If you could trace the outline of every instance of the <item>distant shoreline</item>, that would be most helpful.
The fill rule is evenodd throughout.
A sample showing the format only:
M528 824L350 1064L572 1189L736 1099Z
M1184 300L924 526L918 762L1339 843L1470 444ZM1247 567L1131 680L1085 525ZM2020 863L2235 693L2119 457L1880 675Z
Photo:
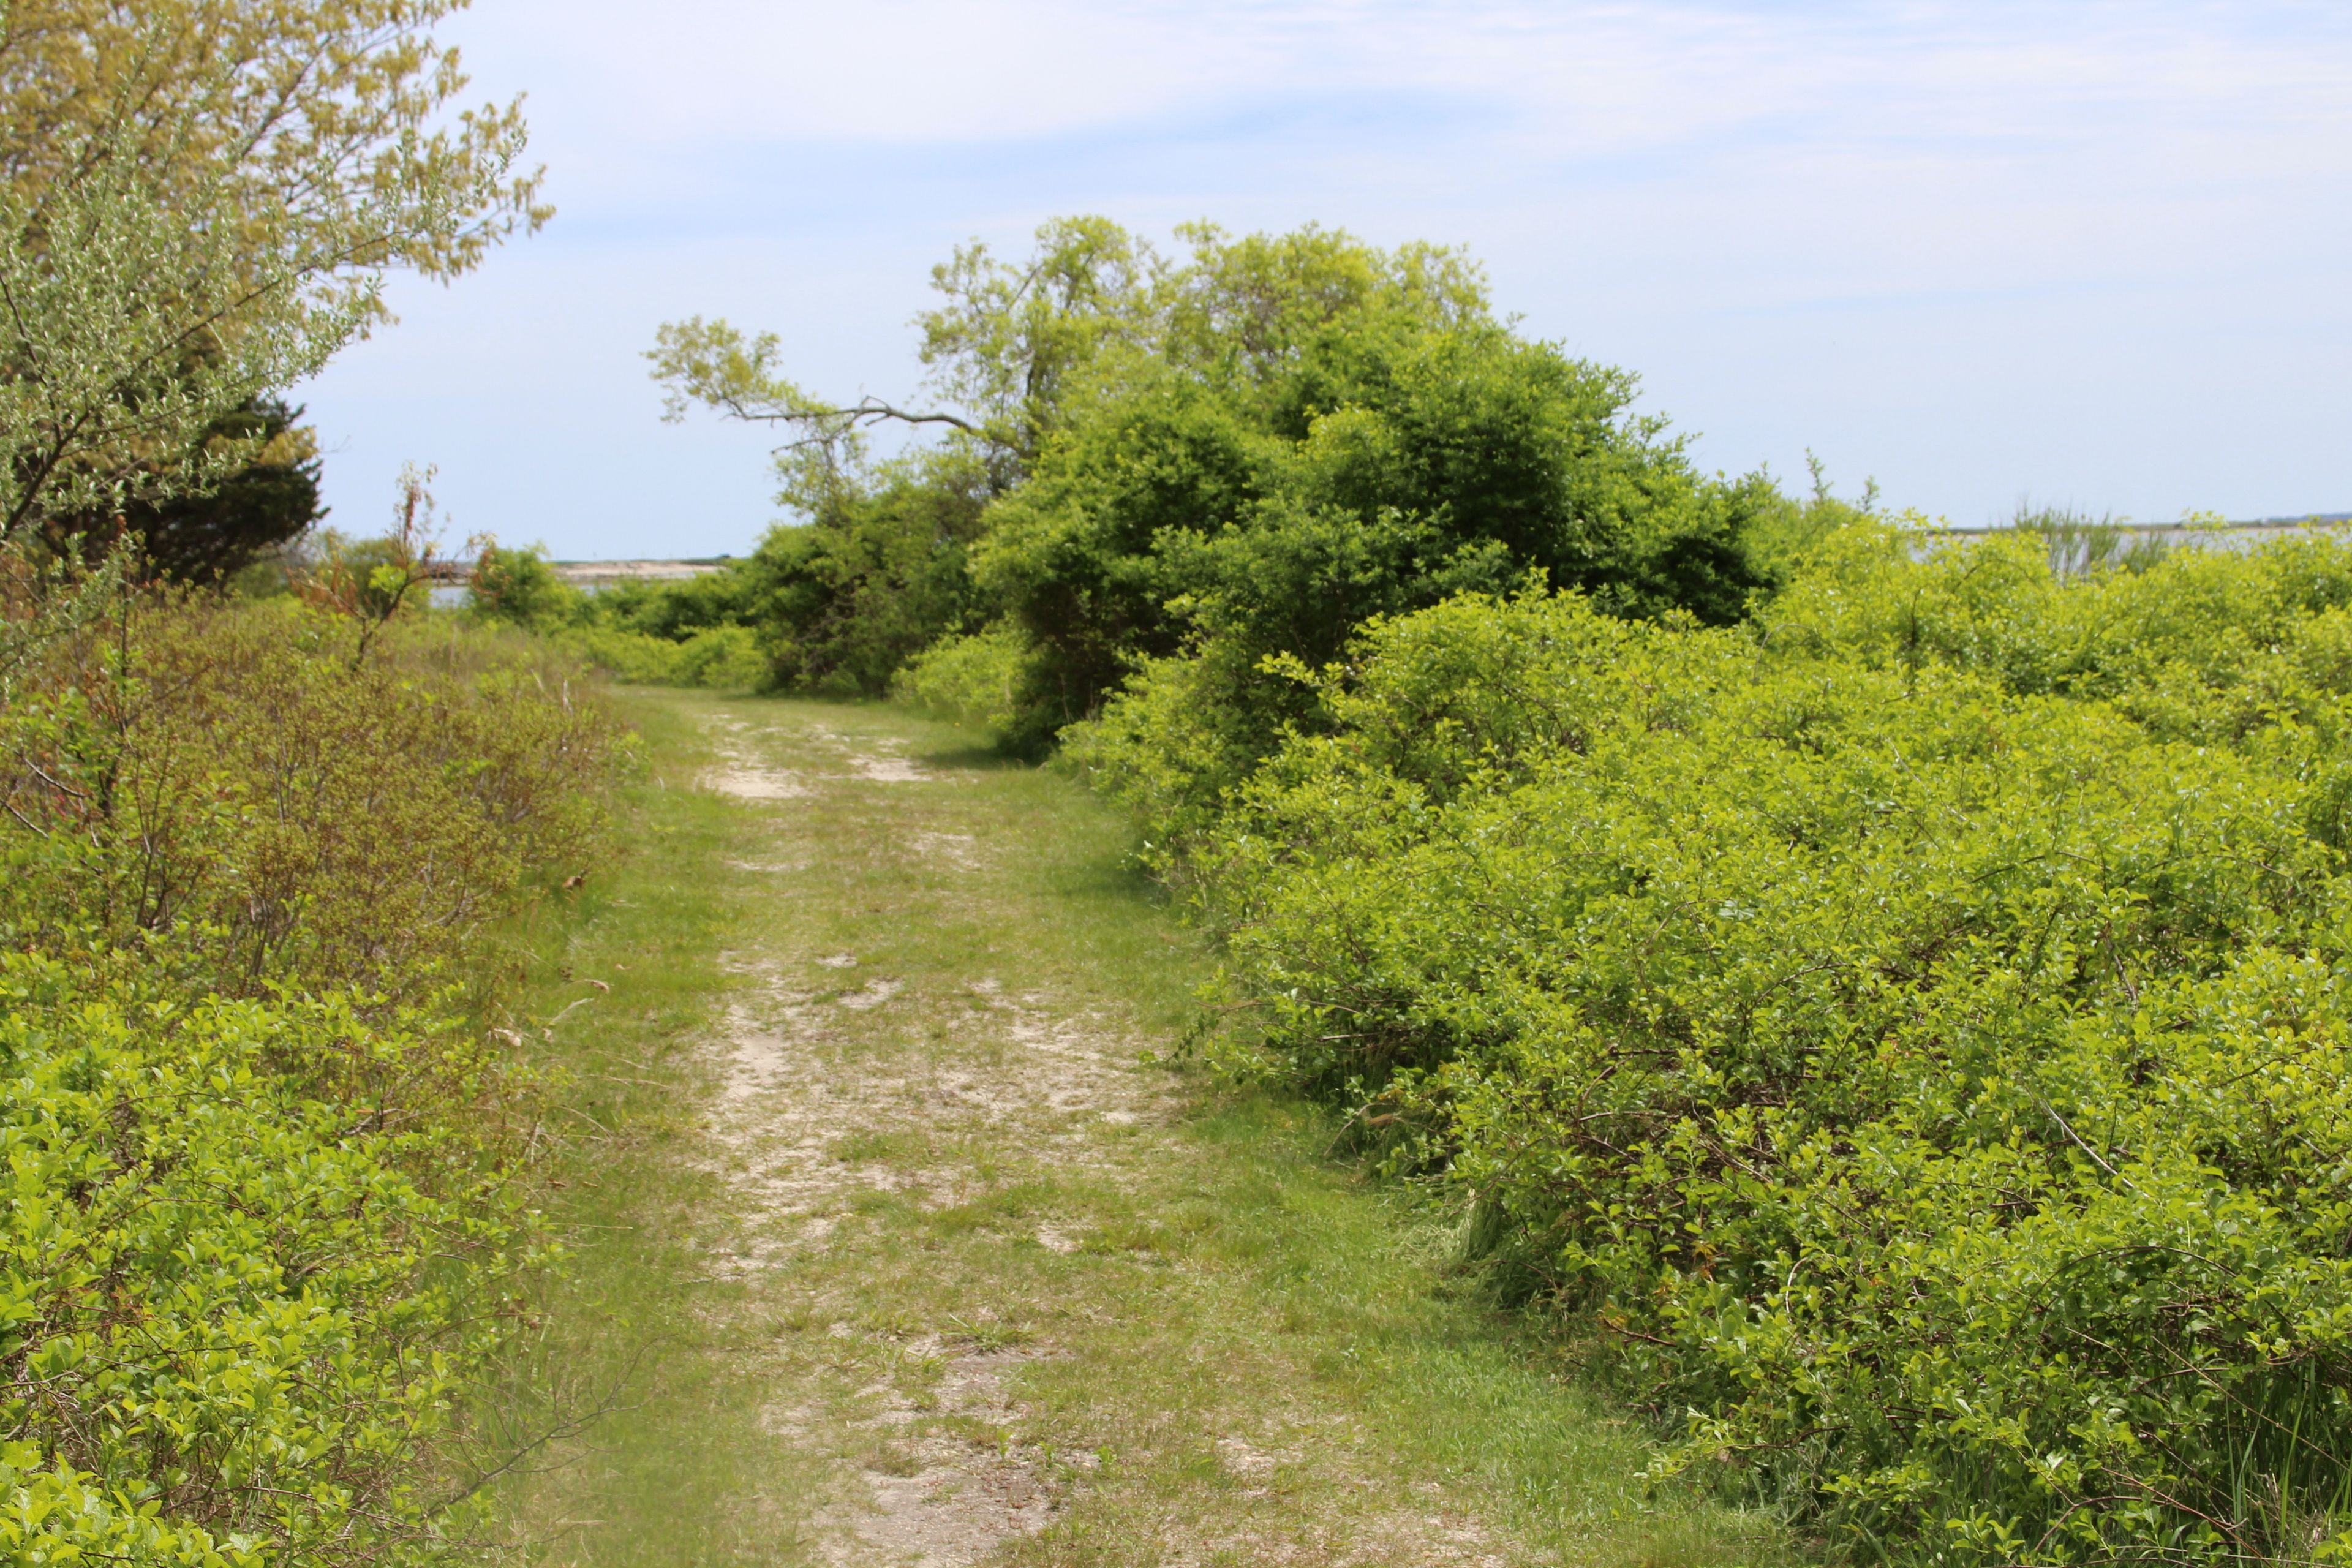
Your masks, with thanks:
M632 582L654 583L683 581L727 568L741 558L730 556L688 558L632 558L607 560L560 560L548 563L557 578L577 586L605 586ZM2302 516L2207 522L2148 521L2124 519L2103 524L2133 534L2191 535L2208 533L2277 532L2352 526L2352 511ZM1974 537L2010 532L2013 524L1938 524L1916 531L1925 535ZM462 575L471 563L452 561L453 575Z

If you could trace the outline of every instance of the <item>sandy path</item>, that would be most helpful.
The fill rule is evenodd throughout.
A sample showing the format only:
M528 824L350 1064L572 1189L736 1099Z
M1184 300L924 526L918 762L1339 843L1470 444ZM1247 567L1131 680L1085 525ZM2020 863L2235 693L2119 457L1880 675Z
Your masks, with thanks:
M728 1007L693 1047L703 1100L679 1158L712 1199L688 1215L698 1293L683 1298L755 1430L726 1440L734 1454L772 1445L728 1507L754 1562L844 1568L1153 1568L1276 1563L1324 1568L1562 1562L1517 1544L1465 1473L1398 1457L1394 1422L1414 1422L1381 1379L1486 1377L1443 1340L1380 1337L1430 1318L1428 1273L1403 1261L1369 1268L1285 1241L1301 1273L1254 1273L1276 1240L1253 1230L1294 1201L1254 1174L1272 1154L1217 1150L1191 1129L1202 1086L1150 1060L1173 1050L1206 963L1118 872L1116 829L1056 780L921 745L919 726L869 710L744 703L697 707L715 756L698 783L740 806L720 865L749 889ZM1545 1398L1508 1369L1474 1397ZM1307 1201L1367 1205L1319 1173ZM1357 1220L1365 1247L1400 1245ZM610 1562L662 1563L657 1545Z
M1010 994L994 976L973 976L948 994L909 998L905 979L876 972L856 952L802 952L785 927L774 947L737 959L757 981L711 1047L723 1060L709 1131L714 1168L724 1173L739 1205L735 1242L712 1263L722 1275L788 1274L797 1258L825 1247L865 1196L887 1192L937 1210L965 1201L991 1180L979 1167L1009 1152L1113 1176L1135 1159L1109 1155L1100 1131L1166 1124L1177 1104L1167 1076L1139 1068L1139 1044L1104 1016L1066 1011L1042 992ZM977 1428L1004 1430L1024 1415L1007 1379L1054 1347L958 1345L932 1331L895 1346L900 1360L924 1368L927 1386L911 1394L889 1378L861 1387L848 1436L884 1438L881 1462L860 1465L813 1519L818 1560L845 1568L886 1564L953 1568L987 1562L1006 1541L1042 1530L1055 1512L1056 1486L1019 1445L984 1444L940 1429L973 1417ZM705 786L751 805L770 805L824 794L886 798L896 786L953 784L884 741L853 739L817 726L766 732L727 720L712 736L722 760ZM915 827L890 836L887 852L908 868L961 875L981 871L989 857L980 832ZM770 1411L770 1427L790 1440L824 1440L825 1415L785 1402ZM909 1142L955 1153L945 1159L860 1159L859 1150L901 1150ZM916 1053L889 1048L919 1012L932 1047ZM1034 1232L1039 1246L1067 1253L1078 1240L1048 1223ZM798 869L806 861L741 862Z

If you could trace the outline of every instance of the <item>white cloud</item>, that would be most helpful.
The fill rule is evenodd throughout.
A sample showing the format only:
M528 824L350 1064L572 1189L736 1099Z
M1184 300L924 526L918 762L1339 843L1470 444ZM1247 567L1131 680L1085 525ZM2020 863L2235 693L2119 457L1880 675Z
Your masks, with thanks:
M973 232L1010 245L1051 214L1099 209L1147 228L1204 214L1240 227L1340 222L1377 238L1461 240L1493 263L1501 303L1575 347L1642 368L1660 404L1706 430L1711 461L1790 467L1808 443L1882 475L1899 498L1979 516L2029 489L2142 513L2352 505L2352 459L2314 436L2352 418L2347 248L2352 234L2352 8L2151 0L1434 5L1350 0L1072 5L1055 0L873 0L853 6L714 0L479 0L458 33L485 92L525 88L562 216L449 294L418 293L398 334L352 355L314 389L314 412L350 442L329 479L365 518L403 456L448 456L446 484L488 513L529 507L559 548L642 549L647 517L676 507L703 549L747 542L767 512L756 444L659 427L635 353L662 317L719 309L783 330L812 382L886 388L904 378L926 263Z

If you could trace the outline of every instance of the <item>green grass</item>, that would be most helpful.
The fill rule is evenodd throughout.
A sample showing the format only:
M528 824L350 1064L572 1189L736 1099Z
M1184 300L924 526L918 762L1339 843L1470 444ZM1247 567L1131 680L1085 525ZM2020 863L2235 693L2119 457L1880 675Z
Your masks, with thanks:
M1214 958L1130 866L1126 827L1063 776L1001 763L956 732L893 710L667 694L625 695L650 767L628 802L619 854L527 938L540 963L529 1019L562 1018L541 1049L568 1081L550 1201L578 1237L572 1279L541 1304L542 1337L530 1374L558 1394L507 1411L519 1428L612 1409L541 1448L504 1494L516 1533L545 1562L601 1567L906 1560L920 1548L1012 1564L1567 1563L1713 1565L1779 1556L1772 1531L1687 1496L1644 1497L1645 1438L1577 1387L1559 1352L1445 1267L1449 1219L1325 1156L1332 1131L1317 1109L1263 1093L1219 1093L1195 1071L1155 1067L1193 1026ZM805 794L744 803L698 790L717 748ZM865 776L896 757L927 775L915 783Z

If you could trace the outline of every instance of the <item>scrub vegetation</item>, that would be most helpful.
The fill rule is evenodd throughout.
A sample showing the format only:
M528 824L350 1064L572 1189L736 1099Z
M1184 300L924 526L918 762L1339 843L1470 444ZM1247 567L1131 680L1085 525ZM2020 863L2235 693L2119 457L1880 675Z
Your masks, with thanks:
M465 78L430 31L459 0L41 2L0 9L0 1554L18 1563L2333 1563L2352 1559L2352 1121L2345 1085L2352 856L2352 549L2322 536L2242 552L2144 549L2115 524L2044 512L1980 542L1939 542L1875 504L1702 471L1627 374L1528 338L1457 251L1191 226L1163 250L1099 217L1050 222L1022 260L969 246L935 270L919 396L835 401L790 380L777 339L695 317L663 327L648 355L672 405L773 426L783 523L749 558L689 583L579 595L532 549L472 541L468 607L428 608L447 576L424 471L408 472L385 537L318 535L317 449L285 393L373 324L389 268L452 278L545 216L515 105L449 114ZM587 664L635 681L766 694L629 693L633 742Z
M1150 867L1223 943L1222 1069L1310 1093L1343 1119L1342 1145L1406 1185L1456 1204L1491 1289L1580 1345L1664 1444L1647 1468L1776 1514L1831 1553L1965 1563L2330 1559L2352 1549L2352 1282L2343 1182L2344 633L2352 565L2332 540L2163 554L2112 525L2043 512L1988 541L1938 543L1861 503L1699 474L1620 373L1570 360L1493 316L1475 268L1443 250L1379 251L1324 230L1238 239L1199 227L1170 258L1097 219L1049 226L1024 266L967 249L936 275L945 302L922 321L930 402L829 404L781 376L775 342L698 320L667 328L653 357L680 400L780 426L786 500L806 513L735 576L745 592L851 553L841 499L948 481L977 504L932 531L930 563L966 591L905 601L891 647L931 637L889 679L900 697L984 725L1011 755L1057 755L1135 815ZM823 688L805 606L856 620L859 600L815 594L747 613L777 686ZM864 459L865 432L893 421L947 432L885 463Z
M0 1534L16 1561L183 1563L404 1561L441 1556L476 1531L475 1484L509 1457L473 1409L518 1322L521 1289L557 1240L524 1202L536 1092L498 1023L510 965L496 925L592 853L620 737L575 676L517 642L407 626L363 644L359 626L288 600L256 605L139 595L103 581L10 584L0 757L9 835L0 845L0 1129L11 1194L0 1225L0 1341L12 1378L0 1405Z
M1329 1095L1372 1158L1460 1195L1500 1288L1564 1328L1613 1337L1623 1388L1675 1435L1656 1470L1700 1474L1865 1554L1966 1562L2331 1558L2350 1542L2352 1258L2346 1252L2345 790L2352 553L2333 540L2172 555L2144 569L2060 573L2038 534L1916 556L1902 535L1862 526L1841 534L1741 627L1618 621L1577 594L1466 598L1365 627L1346 662L1301 678L1319 713L1205 817L1178 759L1196 718L1180 692L1147 688L1116 702L1075 748L1101 785L1175 830L1156 853L1229 938L1233 984L1263 1018L1266 1068Z

